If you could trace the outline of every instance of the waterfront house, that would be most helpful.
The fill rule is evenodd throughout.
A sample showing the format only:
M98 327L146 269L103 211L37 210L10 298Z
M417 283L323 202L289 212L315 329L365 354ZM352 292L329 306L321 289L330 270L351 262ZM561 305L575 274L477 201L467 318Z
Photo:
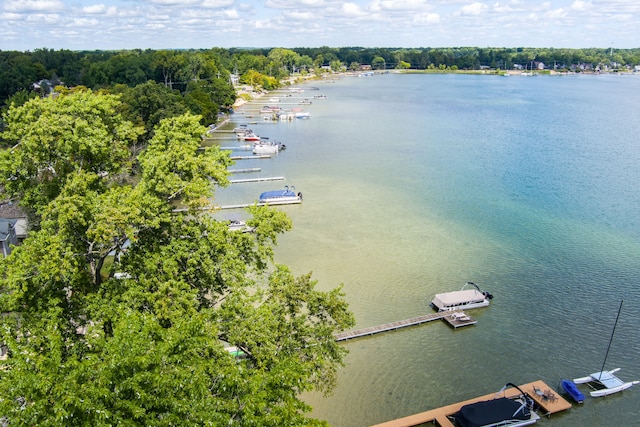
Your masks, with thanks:
M11 219L0 218L0 245L3 257L7 257L11 252L12 246L17 245L18 241L16 233L16 226L17 220Z
M11 247L19 244L27 236L27 215L20 209L16 203L9 201L0 202L0 246L2 256L7 257L11 252Z

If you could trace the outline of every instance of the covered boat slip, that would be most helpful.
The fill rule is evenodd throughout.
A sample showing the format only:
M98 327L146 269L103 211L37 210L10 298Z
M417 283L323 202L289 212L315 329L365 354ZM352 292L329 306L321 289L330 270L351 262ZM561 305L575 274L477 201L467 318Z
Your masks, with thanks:
M483 396L435 409L390 421L375 425L374 427L406 427L419 426L426 423L435 423L435 425L442 427L456 427L448 417L457 413L463 406L474 403L495 399L496 392ZM548 415L563 411L571 408L572 404L557 394L553 394L553 398L549 398L550 394L542 395L537 392L538 390L549 391L552 389L544 382L540 380L518 386L532 399L533 399L540 408L538 411L540 415ZM504 391L504 396L512 398L521 394L516 388L509 388Z

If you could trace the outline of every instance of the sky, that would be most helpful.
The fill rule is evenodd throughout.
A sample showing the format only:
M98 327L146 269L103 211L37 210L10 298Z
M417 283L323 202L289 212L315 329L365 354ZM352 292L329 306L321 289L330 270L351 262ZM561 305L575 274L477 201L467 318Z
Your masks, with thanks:
M499 1L445 0L356 0L345 2L327 0L0 0L0 50L32 51L36 49L98 50L260 47L384 47L388 48L465 47L631 48L640 48L640 0L505 0Z

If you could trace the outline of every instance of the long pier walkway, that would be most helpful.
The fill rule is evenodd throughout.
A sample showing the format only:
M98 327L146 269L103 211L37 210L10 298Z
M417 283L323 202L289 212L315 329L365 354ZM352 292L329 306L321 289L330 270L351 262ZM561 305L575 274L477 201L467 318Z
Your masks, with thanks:
M405 417L375 425L374 427L406 427L421 426L427 423L434 423L438 426L443 427L455 427L448 417L453 415L459 411L462 406L472 403L494 399L497 393L493 393L487 395L435 409ZM571 403L553 391L547 384L540 380L539 380L519 386L527 395L534 399L540 410L537 411L538 415L549 415L566 410L572 407ZM507 388L501 395L512 398L521 394L516 388Z
M350 331L344 332L334 335L336 341L345 341L351 339L372 335L384 332L391 331L406 327L417 325L431 321L443 319L454 328L475 324L476 320L470 317L461 311L443 311L430 314L424 315L371 327Z

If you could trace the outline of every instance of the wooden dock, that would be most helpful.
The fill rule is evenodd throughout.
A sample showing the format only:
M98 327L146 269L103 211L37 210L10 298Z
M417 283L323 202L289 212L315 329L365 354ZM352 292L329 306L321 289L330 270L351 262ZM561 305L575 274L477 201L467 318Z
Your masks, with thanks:
M259 182L274 181L281 180L285 180L285 178L281 176L277 177L262 177L256 178L238 179L234 179L228 181L231 183L242 183Z
M256 204L259 206L274 206L283 205L300 204L303 202L300 200L296 201L279 202L259 203L248 203L232 205L216 206L215 209L225 210L232 209L237 209L246 208L252 206Z
M476 324L477 321L461 311L443 311L430 314L419 316L412 318L384 324L356 330L344 332L334 335L336 341L345 341L351 339L378 334L383 332L392 331L402 328L418 325L428 322L441 319L446 321L449 325L455 328Z
M468 404L492 399L496 397L496 393L491 393L483 396L435 409L390 421L375 425L374 427L407 427L420 426L427 423L435 423L435 425L442 427L455 427L448 417L453 415L459 411L461 407ZM540 380L518 386L534 400L540 409L537 411L539 416L548 416L552 414L566 410L572 407L571 403L553 391L547 384ZM515 397L521 393L516 389L512 387L504 391L500 396Z
M253 155L251 156L231 156L230 159L233 160L240 160L259 159L267 159L271 158L271 155Z
M232 174L247 173L260 172L261 170L261 168L246 168L242 169L228 169L227 171Z
M253 147L249 145L245 145L241 146L232 146L226 147L228 146L223 146L219 147L220 150L235 151L248 151L252 150Z

